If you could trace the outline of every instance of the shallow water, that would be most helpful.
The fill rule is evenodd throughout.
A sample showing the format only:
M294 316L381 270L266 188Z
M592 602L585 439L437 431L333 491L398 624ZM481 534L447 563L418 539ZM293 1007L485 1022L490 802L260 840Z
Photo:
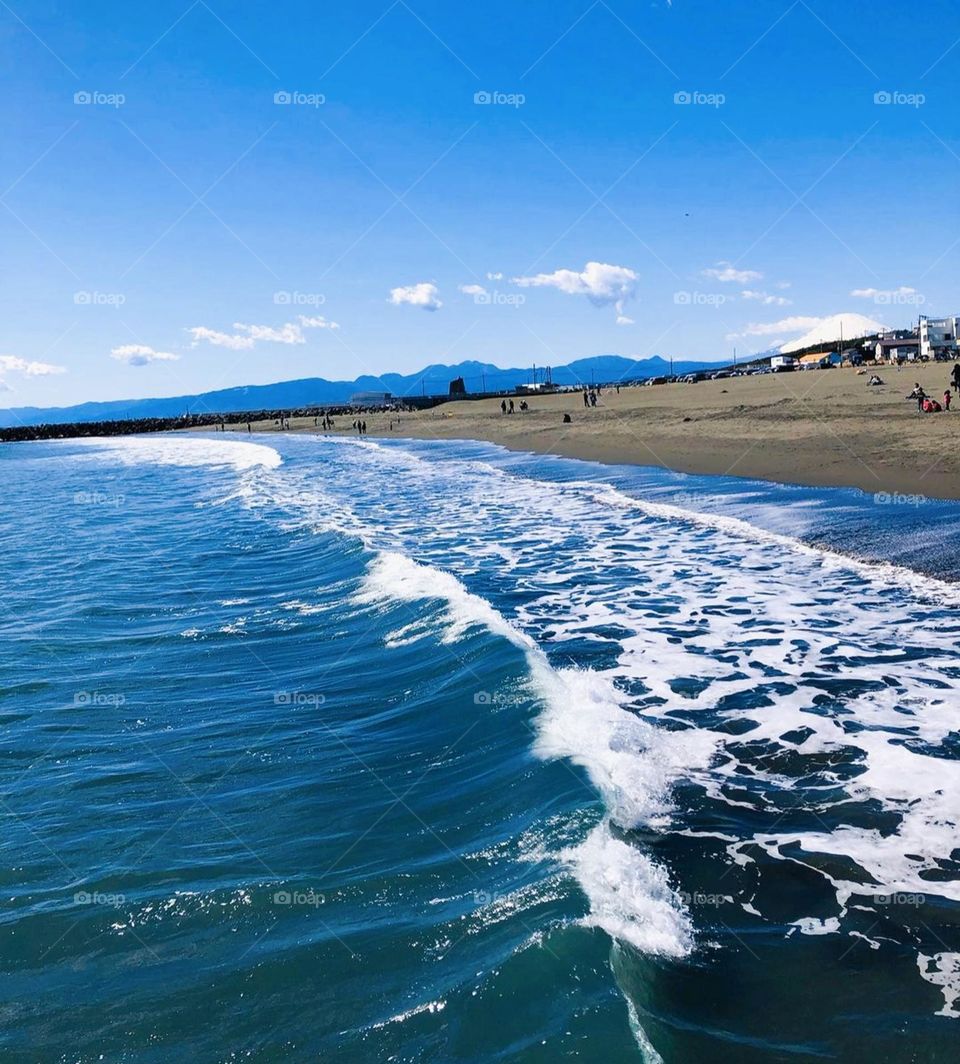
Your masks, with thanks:
M11 1059L255 1059L533 1061L943 1061L955 1059L960 1017L960 617L954 576L960 551L960 506L522 456L481 444L177 436L7 446L0 451L5 536L0 664L5 830L2 1042Z

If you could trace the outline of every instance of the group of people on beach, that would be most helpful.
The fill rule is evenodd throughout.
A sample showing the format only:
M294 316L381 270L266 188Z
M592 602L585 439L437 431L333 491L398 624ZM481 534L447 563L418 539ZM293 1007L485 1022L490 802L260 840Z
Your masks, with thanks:
M365 420L356 419L353 423L353 428L357 431L358 435L367 435L367 424Z
M513 399L502 400L500 406L502 415L512 415L515 411L515 407ZM522 412L528 412L530 408L526 400L521 400L519 404L519 410Z
M951 404L951 388L960 395L960 362L953 366L950 383L944 391L941 402L928 395L922 387L919 382L915 382L913 390L905 397L909 400L916 400L918 413L937 413L950 410Z

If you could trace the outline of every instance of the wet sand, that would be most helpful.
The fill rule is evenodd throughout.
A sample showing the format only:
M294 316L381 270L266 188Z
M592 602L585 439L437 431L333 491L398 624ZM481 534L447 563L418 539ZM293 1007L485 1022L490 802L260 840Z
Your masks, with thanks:
M941 400L952 367L947 363L877 370L885 385L872 388L853 369L821 370L659 386L604 389L596 408L586 410L580 393L527 397L530 411L510 415L501 414L498 400L451 402L425 412L400 415L366 414L369 436L485 440L513 449L606 462L660 466L680 472L729 475L811 485L859 487L867 492L896 492L938 498L960 499L960 402L948 414L918 415L916 402L904 399L918 380L929 395ZM290 430L316 432L312 418L291 419ZM351 417L339 417L333 434L351 434ZM254 431L277 430L273 422L253 424ZM563 413L570 413L572 424L563 424Z

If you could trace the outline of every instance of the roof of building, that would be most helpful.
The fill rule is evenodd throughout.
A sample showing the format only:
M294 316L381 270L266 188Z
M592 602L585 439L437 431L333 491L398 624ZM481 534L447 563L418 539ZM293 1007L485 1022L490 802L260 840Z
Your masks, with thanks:
M902 347L917 346L919 342L918 337L900 338L886 338L880 337L877 342L881 347Z

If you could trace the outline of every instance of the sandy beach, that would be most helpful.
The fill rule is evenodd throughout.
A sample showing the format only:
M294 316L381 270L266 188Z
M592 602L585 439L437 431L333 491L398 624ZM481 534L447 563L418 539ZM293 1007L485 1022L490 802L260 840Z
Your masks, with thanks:
M498 400L456 401L419 413L396 415L369 413L366 417L369 436L486 440L513 449L606 462L660 466L682 472L728 475L810 485L858 487L867 492L893 492L937 498L960 498L960 407L938 415L918 415L916 402L905 399L916 381L932 396L941 398L952 368L942 363L877 370L885 385L868 388L866 376L849 368L734 378L728 380L603 390L596 408L586 410L580 393L528 397L530 411L509 416L502 415ZM290 430L316 432L312 418L291 419ZM334 434L351 434L351 418L337 418ZM254 431L276 431L275 423L255 422ZM562 423L565 412L571 415L571 424Z

